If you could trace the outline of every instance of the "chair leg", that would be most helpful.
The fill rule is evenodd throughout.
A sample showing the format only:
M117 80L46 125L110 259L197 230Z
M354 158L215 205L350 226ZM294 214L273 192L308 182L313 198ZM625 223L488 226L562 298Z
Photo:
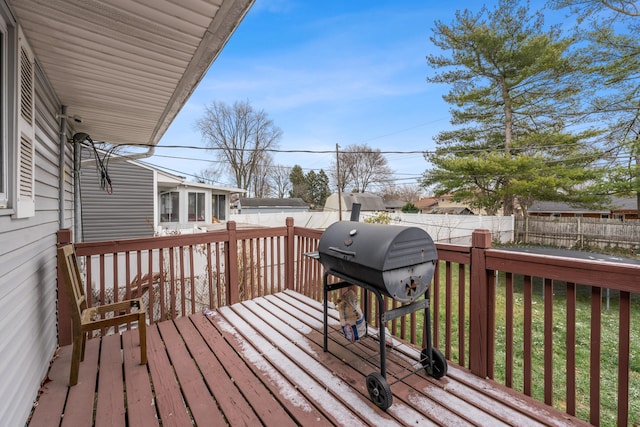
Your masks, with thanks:
M87 332L83 332L81 335L82 335L81 354L80 360L81 362L84 361L85 352L87 336Z
M84 343L84 338L85 334L80 332L74 332L72 352L71 365L69 384L71 387L77 384L78 380L80 361L81 360Z
M146 340L146 316L144 312L140 316L138 322L139 337L140 347L140 353L141 365L145 365L147 363Z

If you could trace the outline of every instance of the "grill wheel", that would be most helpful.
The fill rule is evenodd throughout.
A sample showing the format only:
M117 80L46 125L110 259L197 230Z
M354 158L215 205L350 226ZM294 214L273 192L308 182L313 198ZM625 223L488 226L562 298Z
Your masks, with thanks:
M436 379L442 378L447 372L447 365L446 360L442 353L437 348L433 347L432 348L433 363L430 363L430 359L427 353L427 348L424 348L421 352L421 357L420 361L425 369L426 373Z
M390 387L384 377L380 373L376 372L368 375L366 379L366 384L369 395L372 402L381 409L386 411L392 404L393 397L391 392Z

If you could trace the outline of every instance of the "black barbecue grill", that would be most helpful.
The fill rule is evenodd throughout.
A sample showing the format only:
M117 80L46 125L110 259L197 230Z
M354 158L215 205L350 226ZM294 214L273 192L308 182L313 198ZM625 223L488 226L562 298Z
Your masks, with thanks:
M333 224L326 229L320 239L317 252L308 255L318 259L324 267L324 351L328 350L328 292L357 284L364 289L365 314L368 302L367 292L371 291L376 296L380 347L380 373L375 372L367 376L366 384L371 399L376 405L385 410L392 405L392 394L386 379L386 353L385 326L386 322L424 308L426 345L421 354L421 365L433 378L441 378L447 371L446 361L441 352L432 347L429 305L429 289L437 260L437 252L433 241L427 232L416 227L362 223L350 221L342 221ZM404 304L391 310L386 310L384 295ZM328 283L329 275L343 280L336 283Z

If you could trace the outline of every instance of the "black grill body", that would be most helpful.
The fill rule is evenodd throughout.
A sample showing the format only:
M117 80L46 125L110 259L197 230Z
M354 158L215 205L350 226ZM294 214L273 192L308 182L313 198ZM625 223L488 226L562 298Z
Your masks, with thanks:
M323 289L324 351L328 352L328 310L329 292L356 285L363 288L364 312L368 316L368 292L373 292L377 301L377 314L379 328L380 370L367 376L366 386L373 403L385 411L392 405L393 397L386 379L386 352L385 323L423 309L426 344L420 355L420 363L429 375L439 380L447 371L447 363L443 354L432 346L431 332L429 288L437 261L437 252L433 241L427 232L416 227L361 223L352 221L333 223L325 230L318 243L318 251L305 254L321 262L325 270L323 277ZM388 310L384 299L385 295L401 302L400 306ZM333 276L343 280L329 283L328 276ZM366 318L366 324L371 320Z
M405 303L414 301L427 291L434 274L437 252L433 241L427 232L417 227L412 227L343 221L332 224L323 232L318 245L318 257L324 268L346 279L352 278L358 282L364 282L377 289L382 293L398 301Z

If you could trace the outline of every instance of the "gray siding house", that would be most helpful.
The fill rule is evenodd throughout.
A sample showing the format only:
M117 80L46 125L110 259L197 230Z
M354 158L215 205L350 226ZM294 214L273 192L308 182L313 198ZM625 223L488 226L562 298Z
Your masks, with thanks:
M90 150L83 150L83 160L80 175L80 191L82 195L80 202L81 235L76 237L76 241L97 241L145 237L150 237L168 231L192 232L196 229L201 228L206 230L209 225L224 221L229 217L230 200L233 195L245 193L243 189L222 187L186 181L184 177L171 174L141 162L117 156L112 156L105 171L109 178L108 182L102 178L101 171L96 170L95 154Z
M0 240L0 379L0 424L8 426L25 425L59 343L57 301L57 293L56 256L57 231L71 228L75 239L80 225L79 202L83 197L77 184L80 158L73 153L87 137L123 146L138 146L136 157L151 156L154 148L252 4L253 0L221 0L213 2L187 2L177 0L149 3L126 0L84 1L0 0Z

